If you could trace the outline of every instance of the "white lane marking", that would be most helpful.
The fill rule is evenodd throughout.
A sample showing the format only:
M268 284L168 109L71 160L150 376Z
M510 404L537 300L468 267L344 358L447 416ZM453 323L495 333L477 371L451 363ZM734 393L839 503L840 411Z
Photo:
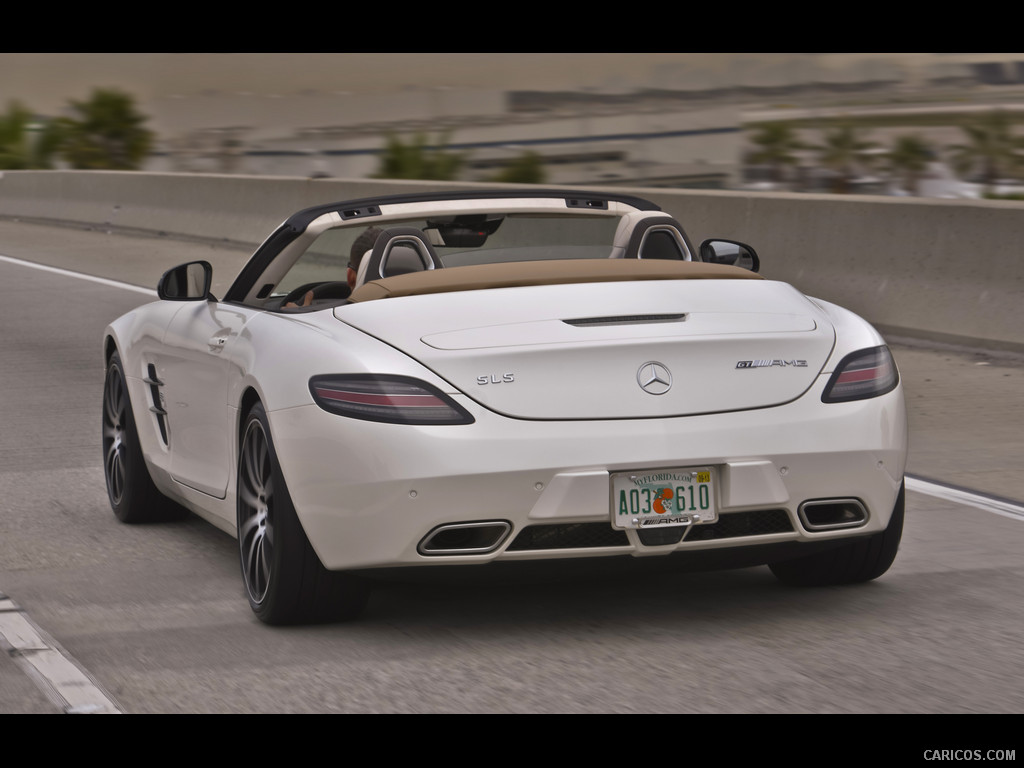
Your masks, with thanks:
M75 278L145 294L153 297L157 296L155 290L131 284L90 275L82 273L2 255L0 255L0 261L2 261Z
M919 478L907 477L905 481L907 490L917 492L970 506L1017 520L1024 520L1024 505L1001 499L994 498L964 489L932 482Z
M66 714L119 714L123 711L90 677L11 600L0 594L0 647L10 655L42 689L45 695Z
M84 670L51 639L11 600L0 594L0 648L8 653L39 686L47 697L62 711L69 714L120 714L123 710L92 679ZM154 290L131 284L1 255L1 261L156 297Z

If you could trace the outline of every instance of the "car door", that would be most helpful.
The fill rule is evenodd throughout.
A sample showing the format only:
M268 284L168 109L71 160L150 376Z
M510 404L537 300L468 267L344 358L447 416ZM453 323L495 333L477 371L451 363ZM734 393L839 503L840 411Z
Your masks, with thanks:
M159 367L169 430L170 473L178 482L218 498L223 498L233 469L232 453L234 432L227 395L230 377L237 374L238 367L231 359L231 353L245 324L255 311L214 301L185 302L166 328Z

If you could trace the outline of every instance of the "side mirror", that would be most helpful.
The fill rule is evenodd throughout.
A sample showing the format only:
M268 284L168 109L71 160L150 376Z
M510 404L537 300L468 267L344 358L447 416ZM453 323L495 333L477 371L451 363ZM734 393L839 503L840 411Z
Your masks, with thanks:
M709 263L731 265L747 269L758 273L760 264L759 259L754 249L747 245L736 241L710 239L704 241L700 247L700 256L702 261Z
M207 261L198 261L180 265L165 272L158 283L157 289L158 297L163 300L182 301L213 300L210 291L212 283L212 267Z

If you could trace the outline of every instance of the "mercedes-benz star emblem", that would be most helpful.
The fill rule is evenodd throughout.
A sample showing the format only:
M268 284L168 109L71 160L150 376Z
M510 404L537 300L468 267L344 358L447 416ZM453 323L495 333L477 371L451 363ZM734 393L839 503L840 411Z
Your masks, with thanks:
M660 395L669 391L672 385L672 374L666 366L656 361L650 361L643 364L638 370L637 379L638 383L643 390L654 395Z

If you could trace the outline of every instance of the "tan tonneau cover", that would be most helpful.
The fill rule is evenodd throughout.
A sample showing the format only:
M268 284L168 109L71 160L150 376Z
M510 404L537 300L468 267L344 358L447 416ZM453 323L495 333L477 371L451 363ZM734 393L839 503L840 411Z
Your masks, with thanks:
M372 281L357 288L350 297L350 302L364 302L382 298L511 287L599 282L689 279L761 279L760 275L738 267L695 262L623 259L595 259L589 260L533 261L474 265L417 272Z

